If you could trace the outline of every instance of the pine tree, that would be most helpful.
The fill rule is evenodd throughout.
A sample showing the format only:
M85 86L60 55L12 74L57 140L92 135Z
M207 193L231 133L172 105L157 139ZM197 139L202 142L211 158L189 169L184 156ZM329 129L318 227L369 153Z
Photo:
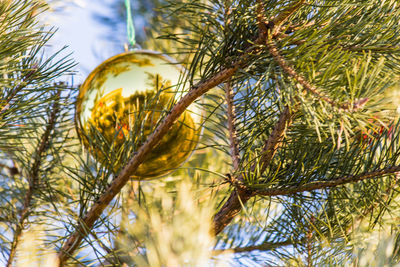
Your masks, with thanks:
M399 1L303 0L183 1L154 1L158 9L152 21L151 35L159 38L146 40L144 46L170 53L188 69L185 78L190 85L188 92L166 113L157 128L135 152L123 151L123 165L116 171L95 160L79 141L74 124L74 102L80 87L60 81L72 71L73 63L68 57L44 56L43 50L52 32L38 24L37 17L47 6L29 1L0 1L0 84L2 88L0 108L0 241L1 260L6 266L34 264L116 266L220 266L224 264L236 266L390 266L398 263L400 243L398 224L399 201L398 182L400 167L398 98L400 67ZM152 181L134 181L129 178L188 106L198 100L204 110L203 132L199 146L189 162L169 176ZM110 162L118 158L117 154L110 154ZM370 238L382 240L375 246ZM100 142L102 138L89 141Z

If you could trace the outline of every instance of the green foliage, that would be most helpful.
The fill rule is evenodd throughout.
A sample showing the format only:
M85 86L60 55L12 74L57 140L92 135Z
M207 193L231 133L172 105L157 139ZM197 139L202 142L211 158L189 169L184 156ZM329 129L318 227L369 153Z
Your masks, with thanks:
M365 266L368 260L375 260L378 266L398 264L400 242L397 217L399 204L398 173L386 171L399 166L400 140L397 99L400 73L400 37L398 1L365 0L255 1L200 0L158 1L138 1L134 9L148 22L147 38L139 33L139 42L144 46L173 54L187 69L186 80L192 85L205 82L222 70L238 65L238 69L230 79L236 118L233 122L227 117L226 86L221 85L208 92L200 102L205 113L201 141L191 160L174 173L159 180L130 182L102 213L91 229L85 229L86 237L72 256L71 264L94 265L165 266L203 266L224 263L234 266ZM29 251L24 240L39 240L36 260L43 261L42 253L52 255L79 226L85 216L115 180L119 172L106 167L127 161L137 147L128 142L123 146L132 148L128 151L104 150L108 157L104 162L96 162L80 143L74 128L73 99L79 89L60 82L74 65L69 59L59 55L43 56L43 49L52 32L37 23L37 16L47 6L26 1L0 1L0 8L0 156L0 240L1 261L5 263L17 249L16 260L22 262ZM243 201L241 213L214 239L210 236L212 214L221 209L231 193L243 188L253 193L249 201ZM239 153L239 167L234 167L231 152L233 144L228 124L234 123ZM280 140L276 135L285 110L290 110L291 121L286 123ZM266 160L266 145L270 140L278 142L270 159ZM123 25L123 1L116 1L119 25ZM39 229L39 236L24 236L29 229ZM88 141L95 143L104 142L100 133ZM325 186L328 182L346 180L341 185ZM230 259L214 255L226 252L232 255ZM380 239L380 245L374 246L369 240ZM314 190L301 190L308 186L315 186Z
M207 265L212 252L208 249L212 246L212 238L210 234L210 216L212 216L212 211L210 203L206 203L211 199L203 197L199 199L192 187L191 180L184 180L174 184L174 192L167 193L167 189L160 186L156 188L147 188L148 192L143 192L143 198L139 205L138 199L133 199L125 198L127 203L122 219L118 237L117 238L117 245L123 255L129 255L132 261L138 266L203 266ZM143 245L146 250L140 250ZM132 218L136 219L132 224ZM149 199L149 195L154 195Z
M396 107L387 103L392 101L386 94L397 82L398 73L399 29L393 23L400 17L395 1L374 2L334 1L309 1L281 26L282 35L275 38L281 54L298 73L320 90L321 94L338 103L354 103L361 99L369 99L361 109L343 110L309 92L290 75L283 70L266 48L248 58L247 64L235 74L233 83L241 159L240 172L245 174L247 185L254 189L282 188L338 179L350 175L356 175L399 164L398 159L398 136ZM269 264L299 258L307 263L307 232L312 231L312 264L321 266L344 264L351 249L345 245L349 238L350 228L357 217L370 219L370 229L380 226L382 215L391 212L389 204L397 194L395 179L391 176L386 178L381 177L352 185L287 196L267 198L247 205L247 209L236 222L240 227L233 225L227 228L219 246L230 247L241 247L273 242L278 243L289 239L296 244L292 249L275 249L266 253ZM228 67L253 45L258 35L258 29L256 13L257 3L253 1L223 2L183 1L165 6L171 13L187 18L191 22L185 29L171 37L173 30L169 30L167 20L164 29L166 33L160 37L169 38L185 44L187 50L193 53L189 70L192 76L204 81L223 67ZM273 160L264 173L252 171L253 164L260 165L259 159L265 142L271 134L279 115L287 104L295 111L295 118ZM291 1L264 1L264 16L268 19L280 13L284 7L290 6ZM227 136L221 125L226 125L226 116L215 115L214 132L217 136ZM268 207L275 202L278 215L271 209L260 218L254 210L254 206ZM256 227L253 222L268 220L268 224ZM323 260L328 255L338 255L330 258L331 262ZM322 254L316 252L321 246L325 248ZM246 238L247 242L240 241L246 232ZM382 124L384 130L376 133Z
M7 260L7 255L17 239L21 236L20 232L25 225L28 218L30 223L47 224L48 211L55 212L57 201L64 193L60 191L63 181L59 176L60 164L65 156L59 151L70 143L71 131L69 123L71 103L67 101L72 93L65 83L56 81L60 76L69 72L73 65L72 61L58 54L47 57L43 56L43 48L53 32L45 29L37 23L37 16L45 10L46 5L27 1L0 1L0 20L1 25L0 40L0 68L1 72L0 111L0 161L1 165L0 180L0 221L2 261Z

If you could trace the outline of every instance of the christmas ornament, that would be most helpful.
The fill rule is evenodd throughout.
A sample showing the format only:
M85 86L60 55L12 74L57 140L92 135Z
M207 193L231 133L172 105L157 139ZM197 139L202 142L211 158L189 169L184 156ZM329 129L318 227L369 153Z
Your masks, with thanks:
M120 54L108 59L91 72L81 87L76 106L76 121L78 132L84 145L97 160L104 163L107 157L111 159L111 150L120 152L124 149L132 149L137 150L154 130L168 112L185 91L184 84L180 79L182 68L167 57L156 52L143 50ZM196 104L192 104L179 118L169 131L148 155L144 161L132 175L132 179L148 179L165 175L177 168L186 161L197 145L200 133L201 116L200 111ZM112 167L114 171L118 171L123 164L127 162L128 158L115 161ZM127 146L127 140L132 144Z

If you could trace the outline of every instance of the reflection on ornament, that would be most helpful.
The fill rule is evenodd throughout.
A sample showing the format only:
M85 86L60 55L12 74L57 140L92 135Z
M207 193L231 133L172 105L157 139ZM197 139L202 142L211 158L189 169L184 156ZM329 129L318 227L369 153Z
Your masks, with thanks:
M117 55L107 60L97 67L87 78L81 87L76 106L76 122L79 135L85 146L97 160L104 163L107 158L111 158L111 148L120 152L126 148L127 140L133 144L128 146L137 150L154 130L176 101L185 91L184 85L180 78L182 69L168 58L158 53L150 51L135 51ZM197 145L200 133L201 116L199 108L193 103L181 116L159 143L148 155L146 159L132 175L132 179L147 179L165 175L169 173L186 161ZM115 172L129 159L125 158L114 163L112 167ZM99 137L105 141L100 142Z

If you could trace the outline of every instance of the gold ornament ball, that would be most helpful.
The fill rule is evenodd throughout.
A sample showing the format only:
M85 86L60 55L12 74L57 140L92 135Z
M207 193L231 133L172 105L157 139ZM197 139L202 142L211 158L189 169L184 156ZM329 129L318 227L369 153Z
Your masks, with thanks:
M91 72L81 87L76 105L76 124L78 133L84 145L98 161L104 162L106 158L105 153L109 153L112 146L117 152L124 148L124 144L129 140L135 143L137 149L155 129L159 123L185 91L185 87L181 75L183 69L169 58L157 52L142 50L119 54L105 61ZM177 168L189 158L198 143L202 118L200 110L196 104L192 104L181 116L159 143L148 155L144 161L131 176L134 179L149 179L165 175ZM112 167L116 172L128 159L116 161ZM98 142L96 137L99 133L102 137L104 142Z

